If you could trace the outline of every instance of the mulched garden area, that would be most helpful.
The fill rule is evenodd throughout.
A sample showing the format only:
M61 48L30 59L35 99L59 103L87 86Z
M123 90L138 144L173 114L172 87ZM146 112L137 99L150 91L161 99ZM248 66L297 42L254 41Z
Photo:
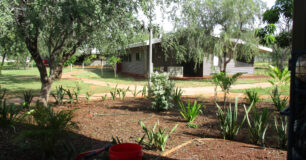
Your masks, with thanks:
M174 109L166 112L159 113L152 110L150 101L142 98L127 98L124 100L93 101L88 103L83 102L76 105L67 105L54 107L55 110L70 109L76 109L74 121L78 123L80 129L74 131L67 139L73 146L76 153L90 150L100 148L110 143L113 137L118 137L124 142L137 143L137 139L143 136L144 132L138 123L139 120L143 121L147 127L152 127L155 122L159 121L161 128L167 128L169 132L174 125L179 124L178 128L175 131L170 137L165 150L168 151L180 145L193 139L206 138L217 138L217 140L196 140L174 151L165 157L159 157L163 153L159 151L154 151L144 148L144 159L286 159L286 151L276 149L272 149L277 147L277 141L272 127L273 121L271 117L271 124L266 136L266 149L263 149L259 146L252 146L244 143L249 143L248 132L245 124L236 138L237 142L233 141L223 141L219 131L219 127L216 114L217 109L213 103L203 100L199 102L206 105L202 114L193 122L199 126L197 129L187 127L185 122L178 111ZM38 158L35 151L17 149L21 147L13 144L12 140L25 126L16 126L16 133L9 128L5 129L0 128L0 149L2 153L0 153L0 159L34 159ZM267 106L273 111L272 104L262 102L258 105L263 107ZM244 113L243 107L239 106L239 111L241 114L240 120ZM195 100L195 98L188 98L188 100ZM63 151L58 151L60 156Z

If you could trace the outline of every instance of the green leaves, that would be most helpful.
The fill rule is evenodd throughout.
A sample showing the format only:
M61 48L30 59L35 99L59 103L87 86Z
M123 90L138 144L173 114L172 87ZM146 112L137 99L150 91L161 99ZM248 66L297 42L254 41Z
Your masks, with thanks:
M249 89L245 91L246 98L245 98L248 104L254 103L253 104L255 107L256 105L260 100L258 93L259 92L255 92L257 91L253 89Z
M252 143L257 144L262 144L260 145L264 146L265 135L268 128L269 122L268 124L268 119L270 116L270 112L269 112L267 107L266 106L260 114L255 106L252 110L252 117L249 116L249 109L245 109L247 108L244 106L245 112L245 114L249 128L248 129L250 139Z
M288 101L288 97L281 98L281 92L280 94L279 90L277 86L272 90L271 98L272 100L274 105L278 111L282 111L283 110L287 107Z
M152 100L152 108L158 111L168 110L169 108L173 107L172 98L174 88L174 84L173 82L169 80L169 75L165 73L160 73L162 74L157 73L153 73L152 75L151 82L149 90L150 99Z
M202 109L201 111L202 106L201 104L197 104L197 102L196 100L193 104L193 106L190 101L189 101L185 107L185 104L182 102L179 103L180 109L180 113L184 119L188 121L189 122L190 122L194 121L199 114L202 113Z
M273 78L273 80L267 80L273 85L283 85L287 84L290 80L290 74L288 68L283 69L285 70L281 70L277 67L275 67L271 65L269 67L270 72L268 73L271 78Z
M155 131L157 126L159 126L159 121L157 121L154 125L152 129L146 127L144 123L141 121L139 121L140 126L141 126L145 133L143 137L140 139L139 140L139 144L145 143L144 144L151 149L157 149L163 151L165 150L165 147L168 139L171 134L175 131L178 126L178 124L177 124L173 127L169 133L166 133L166 129L157 128L159 129L156 131ZM147 140L145 140L145 137L147 137Z
M274 128L277 133L278 138L279 142L279 146L284 149L286 148L288 141L288 129L287 131L288 125L288 120L285 116L284 118L280 117L278 119L275 115L274 120ZM280 124L279 122L280 120Z
M234 109L232 112L232 108L231 105L228 106L226 111L222 110L220 106L217 103L216 105L218 109L217 117L218 117L221 133L224 139L228 139L231 140L235 138L244 122L247 117L245 116L239 125L238 116L238 99L236 96ZM251 109L253 105L252 103L246 111L248 113ZM245 104L244 107L245 109Z

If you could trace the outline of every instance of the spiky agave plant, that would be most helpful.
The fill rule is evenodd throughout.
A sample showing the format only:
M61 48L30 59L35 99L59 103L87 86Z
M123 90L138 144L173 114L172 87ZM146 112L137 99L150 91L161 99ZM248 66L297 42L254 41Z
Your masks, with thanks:
M218 118L221 131L221 133L224 139L226 139L231 140L235 138L244 122L246 120L246 116L245 115L242 121L239 121L238 118L238 99L236 96L235 100L235 104L233 112L232 109L231 104L227 107L226 111L222 110L220 106L216 103L218 110L217 116ZM248 113L251 109L253 105L253 103L251 103L251 104L247 110ZM245 108L245 105L244 106Z
M141 138L139 138L139 144L145 143L144 144L151 149L157 149L163 151L164 151L167 141L170 135L175 131L178 126L178 124L176 124L168 134L166 131L166 129L157 128L159 129L156 131L156 127L159 126L159 121L157 121L154 125L152 129L145 126L145 124L141 121L139 121L139 123L144 131L145 133L143 137ZM147 140L143 139L147 136Z

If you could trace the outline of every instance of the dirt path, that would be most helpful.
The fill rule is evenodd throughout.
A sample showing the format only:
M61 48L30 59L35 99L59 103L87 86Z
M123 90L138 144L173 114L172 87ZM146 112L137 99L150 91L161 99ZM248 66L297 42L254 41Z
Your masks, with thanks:
M63 74L63 78L67 79L76 80L81 80L85 83L87 83L100 86L109 86L113 88L114 87L117 85L118 88L126 89L126 88L130 87L130 89L134 88L134 85L120 84L118 84L107 82L96 80L89 79L85 78L80 78L72 76L75 75L79 73L85 72L85 70L78 70L80 71L76 71ZM193 96L198 95L209 96L213 96L214 92L214 86L208 86L206 87L196 87L182 88L184 97L185 96ZM267 82L266 83L262 83L244 84L237 84L232 86L231 88L234 89L246 89L259 87L266 88L271 86L271 84ZM230 93L229 97L243 96L243 94L241 93ZM140 90L144 87L140 85L136 85L138 86L137 90ZM94 97L96 96L100 97L106 94L95 94ZM132 96L131 92L126 95L128 96ZM221 90L219 87L218 89L219 93Z

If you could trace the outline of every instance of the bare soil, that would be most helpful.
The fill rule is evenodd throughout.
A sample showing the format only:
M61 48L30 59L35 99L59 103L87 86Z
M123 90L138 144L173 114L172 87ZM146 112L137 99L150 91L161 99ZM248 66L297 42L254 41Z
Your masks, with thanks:
M214 104L206 100L198 100L200 103L205 105L203 112L193 123L197 124L199 128L187 128L187 122L182 119L179 112L175 109L164 112L157 112L151 109L151 102L146 99L140 98L128 98L121 100L94 101L87 103L84 100L81 104L57 106L53 108L57 111L67 109L76 109L74 120L79 124L79 129L72 132L72 136L67 138L73 145L78 153L103 147L111 142L112 137L119 137L123 142L138 143L137 139L143 136L144 132L138 123L141 119L146 125L152 127L158 120L161 127L166 128L169 132L177 123L179 126L169 139L165 150L168 151L193 139L206 138L217 138L214 140L204 140L206 139L195 140L191 143L175 150L167 155L162 156L163 152L150 150L144 146L144 159L286 159L286 151L277 149L277 142L272 126L268 129L266 137L266 150L258 146L249 145L249 140L247 132L247 125L243 126L239 134L234 141L223 141L219 131L219 127L216 115L217 109ZM17 149L21 147L16 145L11 142L26 126L16 126L16 133L9 128L0 128L0 149L2 153L0 153L0 159L28 159L40 159L37 152L29 150L25 151L20 149ZM266 103L261 103L259 106L272 106ZM239 112L243 115L243 109L240 105ZM187 98L192 101L197 98ZM272 107L269 110L275 112ZM62 151L58 151L60 156ZM271 126L273 120L271 117Z

